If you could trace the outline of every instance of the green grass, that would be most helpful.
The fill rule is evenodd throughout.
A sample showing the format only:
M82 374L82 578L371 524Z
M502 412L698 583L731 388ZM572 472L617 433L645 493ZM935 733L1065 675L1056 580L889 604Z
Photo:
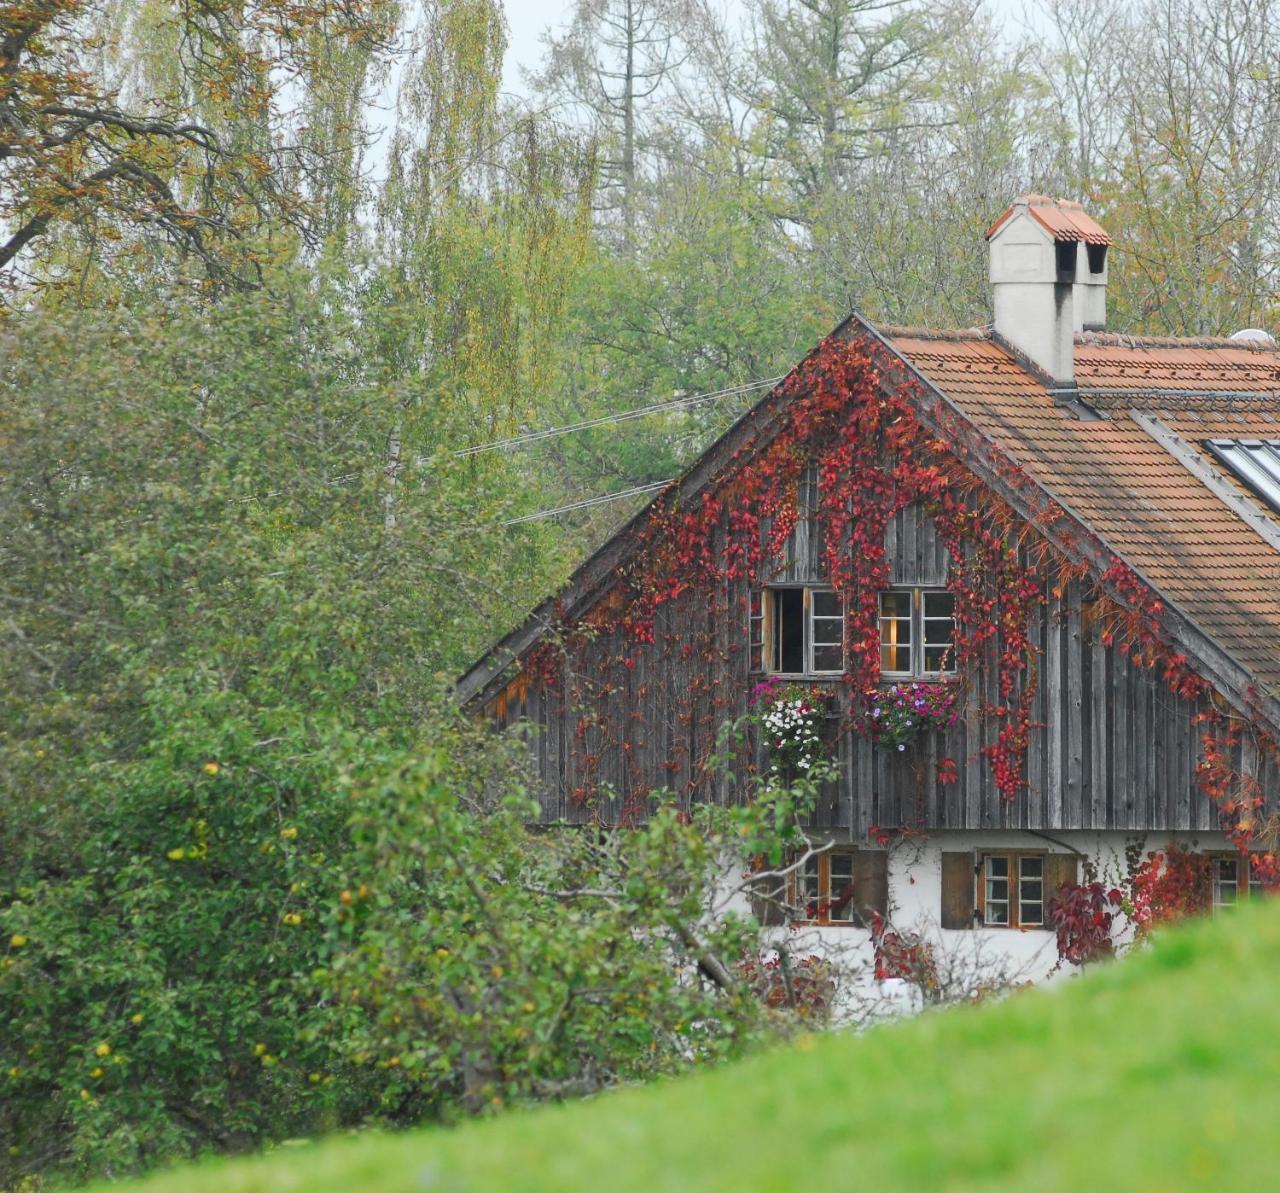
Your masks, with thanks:
M595 1190L611 1192L671 1190L1020 1190L1251 1190L1275 1187L1280 1162L1280 901L1169 933L1154 949L1060 987L1021 994L1003 1003L930 1015L857 1037L831 1034L701 1075L579 1103L518 1113L448 1131L364 1135L278 1149L266 1156L178 1169L126 1187L139 1193L271 1193L344 1191Z

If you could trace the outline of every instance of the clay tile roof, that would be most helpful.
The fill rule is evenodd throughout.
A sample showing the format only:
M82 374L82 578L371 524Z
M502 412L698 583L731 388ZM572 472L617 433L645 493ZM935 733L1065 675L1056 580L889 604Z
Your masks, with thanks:
M1143 340L1109 336L1078 337L1075 377L1083 398L1104 414L1090 422L1053 400L1044 386L991 338L893 328L886 333L891 345L1052 495L1155 586L1263 688L1280 692L1280 552L1139 423L1152 415L1195 452L1210 438L1280 438L1280 349L1232 341ZM1263 514L1265 507L1242 487L1239 492Z
M1096 244L1108 245L1112 243L1110 235L1086 213L1082 205L1072 200L1056 199L1048 196L1029 194L1021 197L994 221L985 234L988 241L1020 206L1026 206L1030 215L1035 219L1058 241L1083 241Z

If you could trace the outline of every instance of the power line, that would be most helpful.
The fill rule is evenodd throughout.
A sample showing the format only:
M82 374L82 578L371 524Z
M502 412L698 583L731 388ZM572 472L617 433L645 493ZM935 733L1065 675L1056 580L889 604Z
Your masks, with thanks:
M686 409L728 397L739 396L776 385L782 376L749 382L700 394L690 395L658 403L653 403L615 414L602 416L567 425L530 432L457 450L451 454L456 458L463 458L497 450L503 450L562 436L601 426L630 421L658 413Z
M550 509L536 512L502 522L502 526L510 526L552 518L565 513L592 508L618 500L653 492L662 489L672 483L671 479L654 482L609 494L601 495Z

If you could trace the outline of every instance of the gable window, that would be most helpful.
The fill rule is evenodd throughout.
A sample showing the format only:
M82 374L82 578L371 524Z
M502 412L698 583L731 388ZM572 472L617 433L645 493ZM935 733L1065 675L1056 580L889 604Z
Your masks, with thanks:
M884 675L915 677L936 676L954 673L955 626L953 594L944 590L916 588L897 588L880 594L879 601L880 664Z
M1043 853L1005 853L985 853L980 861L977 888L979 917L987 927L1040 928L1045 927L1045 861Z
M831 590L808 587L775 587L752 594L750 636L751 668L782 675L838 675L844 671L844 613L842 597Z
M1280 513L1280 440L1244 439L1213 439L1206 444L1217 459L1232 471L1236 477L1255 493L1276 513Z

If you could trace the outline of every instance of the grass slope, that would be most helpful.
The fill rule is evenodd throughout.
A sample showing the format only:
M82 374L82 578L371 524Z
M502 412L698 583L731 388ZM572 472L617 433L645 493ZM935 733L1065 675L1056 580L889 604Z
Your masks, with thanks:
M581 1103L518 1113L448 1131L364 1135L282 1149L262 1157L183 1168L126 1187L137 1193L323 1193L327 1191L608 1190L920 1190L1273 1189L1280 1164L1280 980L1280 901L1168 933L1154 949L1059 988L1024 993L1004 1003L930 1015L865 1035L820 1037L713 1072Z

